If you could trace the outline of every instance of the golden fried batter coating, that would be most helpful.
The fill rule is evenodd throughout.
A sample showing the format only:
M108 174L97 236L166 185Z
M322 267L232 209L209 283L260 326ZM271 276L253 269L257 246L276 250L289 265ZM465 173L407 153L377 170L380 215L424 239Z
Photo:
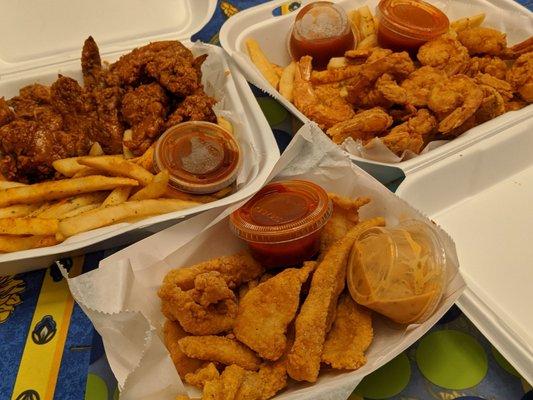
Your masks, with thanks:
M186 374L184 379L186 383L199 388L202 389L206 382L217 379L220 375L214 363L210 362L193 372Z
M178 341L179 347L188 357L208 361L213 361L228 365L235 364L249 370L257 370L261 363L260 359L256 356L254 352L247 347L236 340L220 336L188 336Z
M496 56L500 55L507 47L506 34L491 28L483 27L473 27L475 28L466 29L459 32L457 38L461 43L464 46L468 49L470 55L481 54L486 54Z
M279 359L285 351L287 342L286 333L288 326L295 316L299 306L301 285L307 281L310 273L314 270L315 262L306 262L301 269L293 268L286 269L268 280L249 290L240 302L238 313L233 331L237 339L258 353L262 358L273 361Z
M340 297L334 322L331 330L328 335L324 344L324 349L322 355L322 361L334 368L339 369L357 369L366 363L365 351L371 344L373 337L372 321L370 312L362 308L355 303L349 294L345 294Z
M201 367L203 361L187 357L181 350L178 345L178 340L188 335L177 322L166 320L163 329L163 335L164 343L168 350L178 373L183 380L186 376L186 375L195 371Z

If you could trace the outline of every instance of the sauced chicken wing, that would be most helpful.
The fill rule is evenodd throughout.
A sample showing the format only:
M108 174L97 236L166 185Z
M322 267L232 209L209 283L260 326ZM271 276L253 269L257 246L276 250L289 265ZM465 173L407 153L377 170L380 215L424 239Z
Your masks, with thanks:
M441 70L428 66L423 66L412 73L401 83L401 87L405 90L408 103L418 107L423 107L427 105L428 97L431 90L434 85L442 80L446 79L446 74Z
M327 130L327 133L335 143L342 143L346 138L351 137L356 140L368 141L386 130L393 122L392 118L381 108L373 108L373 109L362 111L358 113L352 118L338 123Z
M494 29L485 27L473 27L475 28L466 29L458 33L457 38L461 43L461 44L467 48L470 55L481 54L486 54L496 56L500 55L507 47L506 35L503 33Z
M133 134L131 141L125 141L125 146L129 148L135 155L142 155L155 139L163 132L165 124L164 119L168 109L168 99L162 87L156 83L150 84L142 85L126 93L123 99L121 111L126 122L131 126Z
M529 103L533 103L533 51L522 55L517 59L507 73L506 78L507 82L509 82L518 93L523 100Z
M444 71L449 76L464 73L468 67L469 59L468 50L456 39L447 35L443 35L422 45L418 50L417 57L420 62L423 66L430 66Z
M340 91L328 102L335 105L329 105L318 96L311 82L311 75L312 69L310 56L303 56L299 62L295 71L293 95L295 106L306 116L317 123L321 128L326 129L341 121L351 118L355 114L350 105L340 96Z
M476 111L481 104L483 97L483 92L473 80L465 75L456 75L435 85L430 93L428 103L429 108L436 113L440 121L438 127L439 132L446 134L463 125Z
M205 94L202 88L198 88L194 94L188 96L180 103L178 105L176 109L169 117L166 123L166 128L168 128L179 123L186 121L199 121L216 122L216 116L212 108L216 102L216 100Z
M436 119L425 109L420 109L415 116L412 117L407 121L391 129L389 133L381 138L384 144L393 152L398 156L402 155L404 151L409 150L416 154L420 153L423 148L430 140L436 129L437 125Z

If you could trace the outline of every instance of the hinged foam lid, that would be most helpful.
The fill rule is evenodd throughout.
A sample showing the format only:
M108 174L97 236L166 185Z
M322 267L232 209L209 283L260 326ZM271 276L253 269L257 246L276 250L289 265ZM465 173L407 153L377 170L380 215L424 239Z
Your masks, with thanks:
M213 14L216 6L216 0L160 0L154 1L136 0L25 0L23 1L3 1L0 7L0 72L3 75L80 58L83 41L91 34L98 44L102 55L129 49L155 40L172 39L187 40L207 23Z

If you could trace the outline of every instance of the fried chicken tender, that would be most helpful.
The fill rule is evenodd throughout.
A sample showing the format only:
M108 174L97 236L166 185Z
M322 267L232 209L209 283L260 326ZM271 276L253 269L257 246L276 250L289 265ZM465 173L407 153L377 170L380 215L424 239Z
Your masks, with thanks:
M447 35L442 35L442 36L427 42L420 47L417 54L417 58L423 66L430 66L444 71L449 76L464 73L468 66L470 58L469 57L468 50L456 39Z
M195 278L198 274L213 271L219 272L230 289L235 289L242 284L259 277L263 274L264 268L256 261L252 257L248 252L243 251L232 255L219 257L192 266L175 269L168 272L163 281L163 285L170 284L177 286L184 290L188 290L194 288Z
M178 345L178 340L188 335L177 322L166 320L163 329L163 337L165 345L170 354L172 360L180 377L183 379L188 375L198 370L202 366L202 361L192 358L187 357L181 350Z
M151 83L149 84L141 85L134 89L127 92L122 101L122 114L125 121L131 126L132 132L132 140L124 141L124 145L130 149L134 155L138 156L143 154L164 130L165 126L165 116L168 110L168 99L163 88L157 83Z
M108 86L134 86L149 78L153 78L163 87L170 92L181 97L188 96L197 90L200 84L199 68L195 65L193 56L191 51L178 41L158 41L135 49L131 52L123 56L116 62L110 65L104 79Z
M187 121L199 121L216 122L216 116L212 108L215 104L216 100L205 93L201 87L192 94L188 96L178 105L176 109L168 118L166 125L167 129L179 123Z
M522 55L517 59L507 73L506 79L513 87L523 100L529 103L533 103L533 51Z
M465 123L474 114L481 104L483 97L483 92L479 86L470 78L465 75L455 75L435 85L430 93L428 100L428 105L430 109L436 113L440 120L438 128L439 132L444 134L448 134Z
M12 121L15 117L13 112L12 112L4 98L5 97L0 97L0 127Z
M412 73L401 83L401 87L406 91L406 101L411 104L417 107L423 107L427 105L429 94L434 85L439 82L446 79L446 74L441 70L428 66L423 66Z
M334 322L331 330L328 335L324 344L324 350L322 354L322 362L336 369L358 369L366 363L366 358L364 353L371 343L373 339L372 321L370 312L363 309L354 302L350 295L346 293L340 297Z
M367 204L371 201L370 198L365 197L361 197L353 199L335 194L336 193L328 193L328 197L331 199L333 207L332 215L322 230L320 240L320 254L325 255L328 249L336 242L347 234L349 230L353 228L359 221L359 208Z
M185 382L193 386L197 387L201 389L204 387L205 383L209 381L214 380L220 377L219 371L217 369L214 363L210 362L198 369L193 372L187 373L184 378ZM194 360L199 361L200 360Z
M473 27L475 28L466 29L458 33L457 38L463 46L467 48L470 55L485 54L496 56L500 55L507 47L506 34L491 28L483 27Z
M319 264L313 276L308 294L295 321L295 341L287 357L287 371L290 377L298 381L316 382L318 376L323 348L326 337L334 318L338 298L345 286L346 264L351 248L357 236L364 230L373 226L383 226L385 222L383 218L375 218L360 223L350 230L347 235L330 247L323 259Z
M381 108L377 107L371 109L359 112L353 118L339 122L327 130L327 134L331 137L334 142L339 144L343 143L346 138L351 137L355 140L361 140L364 142L369 140L385 131L393 122L392 117Z
M231 330L234 324L238 308L235 294L228 287L221 274L214 271L198 274L195 278L193 289L185 291L171 281L164 282L160 288L158 294L162 301L161 309L164 315L171 320L177 320L185 331L197 335L205 335L216 334Z
M304 56L299 61L295 70L293 94L294 105L306 116L317 123L323 129L327 129L337 123L351 118L354 114L352 107L340 96L340 92L328 103L332 104L335 100L334 106L329 105L325 103L319 98L311 82L312 65L311 64L312 58L308 56Z
M227 337L207 335L209 336L188 336L179 340L178 343L181 350L189 357L202 360L218 362L225 365L230 365L235 364L247 370L256 370L260 367L261 362L254 352L247 347L236 340Z
M85 89L90 91L102 85L102 66L101 59L98 47L92 36L89 36L85 41L82 49L81 62L82 71Z
M249 290L240 302L238 313L233 331L237 339L258 353L262 358L273 361L279 359L285 351L287 342L286 333L288 326L295 316L299 306L301 286L306 282L316 263L311 261L304 263L303 268L288 268L268 280Z
M389 133L381 138L382 142L393 152L400 157L404 151L409 150L418 155L422 149L431 139L436 130L437 122L434 116L425 109L419 109L416 115L412 117L407 121L391 129Z

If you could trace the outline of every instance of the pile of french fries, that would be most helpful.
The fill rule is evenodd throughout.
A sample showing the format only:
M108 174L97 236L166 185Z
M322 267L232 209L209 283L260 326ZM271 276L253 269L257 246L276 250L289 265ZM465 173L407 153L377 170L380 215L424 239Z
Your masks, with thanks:
M152 174L153 146L139 158L126 159L123 155L104 156L100 145L94 144L89 156L63 159L54 161L53 166L65 179L28 185L16 182L0 181L0 252L10 252L54 245L76 234L120 222L160 214L172 212L195 206L198 202L180 198L169 198L168 187L169 176L168 171L162 171L156 175Z

